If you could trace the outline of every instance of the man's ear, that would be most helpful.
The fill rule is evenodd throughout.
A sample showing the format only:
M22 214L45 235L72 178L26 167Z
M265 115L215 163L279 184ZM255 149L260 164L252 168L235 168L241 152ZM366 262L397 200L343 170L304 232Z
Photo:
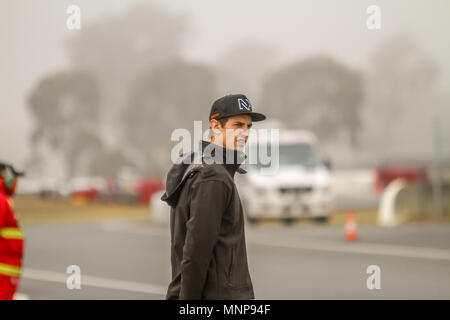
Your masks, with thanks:
M221 130L220 130L222 127L219 121L212 119L210 122L210 126L212 133L213 136L221 136Z
M221 127L220 122L215 119L211 119L210 122L210 128L213 129L220 129Z

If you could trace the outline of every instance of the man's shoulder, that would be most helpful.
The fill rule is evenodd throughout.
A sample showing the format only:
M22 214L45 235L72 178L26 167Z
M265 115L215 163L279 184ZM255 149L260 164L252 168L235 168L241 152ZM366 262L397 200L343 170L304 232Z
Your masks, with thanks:
M227 171L222 164L202 164L198 171L197 176L193 184L196 184L207 181L215 181L222 182L231 187L232 185L232 179Z

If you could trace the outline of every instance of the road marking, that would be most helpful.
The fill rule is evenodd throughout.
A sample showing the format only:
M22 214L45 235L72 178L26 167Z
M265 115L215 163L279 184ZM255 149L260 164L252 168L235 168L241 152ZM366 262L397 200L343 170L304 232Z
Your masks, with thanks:
M370 243L345 243L337 244L335 242L320 240L314 242L310 239L306 239L296 238L294 243L292 239L288 240L278 239L273 238L269 239L259 236L253 236L247 240L247 242L253 244L271 247L279 247L293 249L313 250L320 251L334 252L355 254L370 255L392 256L396 257L413 258L439 260L443 260L450 261L450 251L448 250L431 248L391 245L387 245Z
M127 291L152 294L165 296L167 288L162 286L142 283L119 280L85 275L81 275L81 286L89 286L101 288ZM50 271L25 268L22 273L21 277L34 280L46 281L59 283L63 283L65 287L68 274Z
M29 300L29 296L25 294L17 292L14 295L13 300Z
M170 231L167 226L167 228L158 228L154 227L150 228L134 226L127 226L120 223L110 222L105 222L101 224L102 230L106 232L119 232L123 233L142 234L154 236L170 237Z
M421 247L392 245L372 243L350 243L335 241L319 240L303 237L283 239L274 235L267 236L251 232L247 232L246 242L250 244L260 245L270 247L309 250L367 255L376 255L397 257L404 258L412 258L450 261L450 250ZM103 224L104 231L119 232L148 235L153 236L170 237L170 231L160 228L132 228L117 224Z

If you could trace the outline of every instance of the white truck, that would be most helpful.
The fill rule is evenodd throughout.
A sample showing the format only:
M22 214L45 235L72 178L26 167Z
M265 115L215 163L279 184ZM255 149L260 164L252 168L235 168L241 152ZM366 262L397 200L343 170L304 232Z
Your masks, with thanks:
M280 219L289 224L300 218L312 218L318 222L326 223L330 214L334 211L334 194L330 187L330 165L324 163L319 156L318 143L317 139L312 132L304 131L281 129L279 133L279 165L276 171L269 174L265 173L261 170L264 166L258 160L256 164L243 164L243 168L248 171L245 175L236 175L236 183L240 193L246 217L249 223L255 223L261 219L268 218ZM253 144L260 144L254 147L260 148L261 138L248 141L248 148L252 148ZM270 151L270 145L266 148ZM270 144L270 140L265 142Z

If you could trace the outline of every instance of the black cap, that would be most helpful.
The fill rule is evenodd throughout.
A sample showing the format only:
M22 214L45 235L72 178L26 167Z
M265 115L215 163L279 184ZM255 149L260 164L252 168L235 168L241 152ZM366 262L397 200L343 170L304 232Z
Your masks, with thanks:
M266 119L266 116L260 113L252 112L252 106L249 100L245 95L241 94L235 94L233 95L227 95L215 101L212 106L209 118L209 120L216 119L220 119L232 116L244 114L245 115L250 115L253 121L261 121Z
M8 169L16 176L24 176L25 174L24 172L20 172L14 169L15 168L11 165L3 163L0 162L0 171L3 171L4 169Z

